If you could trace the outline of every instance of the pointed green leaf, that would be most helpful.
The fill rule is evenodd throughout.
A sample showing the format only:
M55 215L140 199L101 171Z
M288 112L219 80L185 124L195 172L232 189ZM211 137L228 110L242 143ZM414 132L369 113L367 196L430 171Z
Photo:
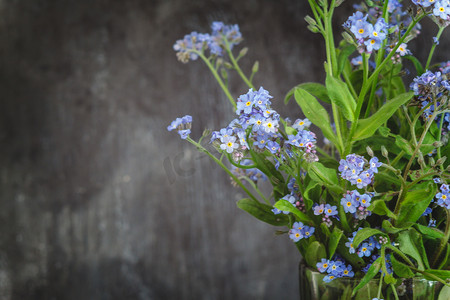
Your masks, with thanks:
M295 100L302 110L304 114L312 123L320 128L325 137L333 143L336 144L336 140L335 135L331 127L328 113L324 107L316 100L317 99L305 90L298 87L295 91Z
M444 232L436 228L434 228L418 224L414 224L414 227L425 236L437 239L442 239L444 236Z
M444 270L426 269L423 274L426 280L436 280L436 279L428 275L429 274L436 276L441 279L445 281L445 280L450 279L450 270Z
M335 169L327 168L318 162L310 163L308 170L308 174L312 180L321 184L324 185L331 190L339 193L343 193L343 188L339 186L339 183L336 171Z
M308 83L303 83L298 85L293 88L287 93L285 97L284 102L286 105L290 100L290 98L294 95L295 91L297 88L301 88L317 98L322 101L330 104L330 100L328 96L326 88L323 84L311 82L306 82Z
M341 74L343 70L345 65L348 61L348 57L354 52L355 52L356 48L354 45L347 44L339 53L338 58L338 74Z
M443 286L443 287L440 292L439 295L438 299L436 300L446 300L450 299L450 287L446 286Z
M415 57L410 55L407 55L403 57L411 61L414 65L417 74L420 75L424 73L424 69L420 61Z
M352 296L354 296L356 292L357 291L363 287L365 285L378 274L381 267L381 257L379 257L373 262L366 274L362 279L359 284L355 287L353 291Z
M305 259L307 264L312 267L315 268L317 263L321 261L321 259L326 258L326 251L324 245L317 241L314 241L309 245L305 254Z
M330 98L333 103L340 107L343 114L347 120L354 122L355 118L356 102L349 90L346 84L340 80L329 75L327 75L326 80L326 87Z
M282 211L285 211L293 213L298 221L306 222L310 224L313 221L308 216L295 207L294 208L293 204L286 200L282 199L275 203L274 207Z
M274 164L267 159L262 153L257 153L254 151L250 151L251 156L253 161L264 174L268 176L269 180L276 185L280 183L284 183L284 178L282 174L275 168Z
M390 218L397 219L397 217L386 205L385 201L381 199L380 200L376 200L372 202L368 209L370 211L381 216L386 215Z
M331 233L328 246L329 259L333 259L332 258L336 251L338 245L343 235L343 231L337 227L334 227L333 231Z
M281 214L275 215L272 211L273 207L259 202L255 200L246 198L237 202L237 206L241 209L245 211L258 219L269 224L276 226L285 226L289 224L289 219L287 215Z
M399 107L409 101L413 96L415 92L406 92L408 93L401 94L385 103L378 111L368 118L359 120L356 129L355 133L352 140L355 141L367 138L373 135L379 127L391 117Z
M411 278L415 276L415 275L408 266L401 262L396 259L394 255L391 254L390 259L392 264L393 270L398 277L405 278Z
M402 227L410 223L415 223L423 213L430 203L434 197L436 193L436 184L430 182L425 189L420 189L407 192L405 199L401 202L397 221L395 223L397 227Z
M398 233L407 229L408 228L397 228L392 225L389 220L383 220L382 225L382 227L387 233L394 234Z
M408 255L415 259L418 265L418 269L420 270L424 270L425 269L425 265L422 258L421 254L414 242L414 237L411 236L411 230L414 230L412 229L401 232L398 237L399 247L399 248L403 253Z
M357 233L353 241L353 247L356 248L360 245L360 243L372 236L375 235L380 235L385 236L386 234L381 231L380 230L366 227L367 228L360 229Z

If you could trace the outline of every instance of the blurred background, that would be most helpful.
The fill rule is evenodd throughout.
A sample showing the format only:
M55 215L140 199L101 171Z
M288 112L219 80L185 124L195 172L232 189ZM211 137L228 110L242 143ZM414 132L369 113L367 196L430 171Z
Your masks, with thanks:
M239 24L244 40L239 47L250 47L242 66L248 73L255 60L260 61L260 71L255 78L255 86L264 86L274 97L274 108L282 115L294 119L301 116L294 102L286 106L282 103L285 94L296 84L307 81L323 82L324 47L319 35L308 32L303 18L309 13L307 1L291 0L190 0L162 0L94 1L50 0L30 1L0 0L0 299L294 299L298 299L298 263L301 257L288 237L275 235L275 228L258 221L236 207L236 202L245 195L231 185L228 177L206 157L166 128L175 117L191 114L194 119L192 137L199 138L204 128L221 129L235 116L227 100L202 61L179 63L172 48L175 41L192 31L210 32L209 24L216 20L231 24ZM409 44L413 53L424 58L438 29L429 22L424 22L424 34ZM336 31L353 11L353 1L347 1L337 10ZM448 59L449 37L445 32L434 58L436 62ZM231 76L231 91L235 97L248 91L236 76Z

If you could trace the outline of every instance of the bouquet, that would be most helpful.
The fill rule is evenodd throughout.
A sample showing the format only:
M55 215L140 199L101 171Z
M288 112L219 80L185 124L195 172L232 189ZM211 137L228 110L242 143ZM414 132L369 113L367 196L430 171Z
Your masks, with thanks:
M248 77L238 63L248 52L246 47L236 53L235 48L243 40L238 25L226 25L221 22L212 22L210 34L193 32L175 43L174 49L180 62L200 59L205 63L223 90L236 114L236 118L221 130L205 132L198 142L190 137L192 117L188 115L173 121L168 127L214 160L246 194L247 198L238 201L237 206L263 222L283 228L277 232L287 234L303 256L305 265L325 274L323 281L329 282L341 277L353 277L362 279L353 289L353 295L374 278L379 278L380 288L378 298L382 297L381 284L389 286L397 299L396 285L403 279L419 277L449 285L450 271L450 167L448 157L450 153L450 61L431 65L434 51L445 29L450 23L450 0L413 0L407 3L396 0L382 1L370 0L355 6L356 11L338 30L342 37L336 46L332 16L343 0L308 0L312 15L305 17L308 29L323 36L326 46L325 83L302 83L290 90L284 100L285 104L294 98L305 118L293 120L282 118L271 106L273 100L268 90L253 85L253 78L259 67L256 61ZM408 43L420 33L420 20L431 17L438 29L426 62L419 61L408 48ZM228 90L228 78L234 71L250 89L235 99ZM404 77L408 72L402 64L406 61L415 68L415 78L408 83ZM322 143L310 128L313 123L325 137ZM260 188L264 181L271 185L271 195L264 194ZM210 143L222 156L217 157L205 147Z

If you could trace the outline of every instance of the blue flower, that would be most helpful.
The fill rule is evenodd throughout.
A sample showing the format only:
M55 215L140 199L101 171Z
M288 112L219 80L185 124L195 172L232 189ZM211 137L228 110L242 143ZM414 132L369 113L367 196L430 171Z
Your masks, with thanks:
M189 135L191 132L190 128L191 128L192 117L189 115L187 115L181 118L177 118L173 121L171 123L167 128L168 131L177 130L178 133L182 139L186 139Z
M321 205L315 204L315 206L313 206L314 214L315 215L319 215L323 214L325 209L324 204L319 204Z
M326 272L330 265L330 261L326 259L321 259L321 262L318 262L316 265L317 268L319 272L323 273Z
M439 17L444 20L448 20L448 19L450 15L450 5L448 1L440 0L435 3L433 11L433 15Z
M234 136L227 136L222 139L222 143L223 142L220 146L220 147L222 150L226 150L227 153L231 153L240 146L238 145L240 144L236 143L236 137Z
M363 243L358 250L357 253L359 257L363 257L364 256L369 257L371 254L371 248L368 243Z
M292 126L295 129L299 131L309 127L311 124L311 123L308 119L304 118L306 119L297 119Z
M349 193L347 193L344 198L341 199L341 204L344 208L344 211L347 213L354 213L356 212L356 208L358 204L356 200L355 199L355 194Z
M289 231L289 235L290 239L291 239L295 242L297 242L303 238L302 232L300 230L296 229L292 229Z
M278 153L280 149L280 145L276 142L274 141L270 141L266 144L266 148L270 150L269 151L273 154L277 154Z
M333 216L338 214L337 207L338 206L332 206L328 204L326 204L324 209L325 213L325 215L329 216Z

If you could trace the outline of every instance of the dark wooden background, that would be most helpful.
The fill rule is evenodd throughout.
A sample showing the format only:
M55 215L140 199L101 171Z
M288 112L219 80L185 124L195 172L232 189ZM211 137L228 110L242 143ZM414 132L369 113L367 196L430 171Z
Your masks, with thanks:
M300 256L286 236L275 236L275 228L259 222L236 208L235 204L244 194L231 186L227 176L176 134L166 132L166 126L176 117L191 113L194 119L193 136L198 138L204 128L218 129L228 124L234 115L225 97L201 61L183 65L177 61L171 45L190 31L209 32L209 24L215 20L239 25L250 51L243 66L248 72L254 60L260 60L260 72L256 77L257 86L262 85L275 97L274 106L284 116L301 117L294 104L285 107L282 103L283 95L295 84L306 81L321 81L324 50L320 37L305 30L306 1L282 0L219 1L193 0L70 1L66 0L16 1L0 0L0 7L0 299L296 299L298 295L297 266ZM420 53L428 50L430 41L436 30L433 26L430 35L415 43ZM339 11L337 24L341 24L353 10L347 1ZM233 76L231 88L235 96L246 92L247 88ZM444 60L449 38L440 45L436 60Z

